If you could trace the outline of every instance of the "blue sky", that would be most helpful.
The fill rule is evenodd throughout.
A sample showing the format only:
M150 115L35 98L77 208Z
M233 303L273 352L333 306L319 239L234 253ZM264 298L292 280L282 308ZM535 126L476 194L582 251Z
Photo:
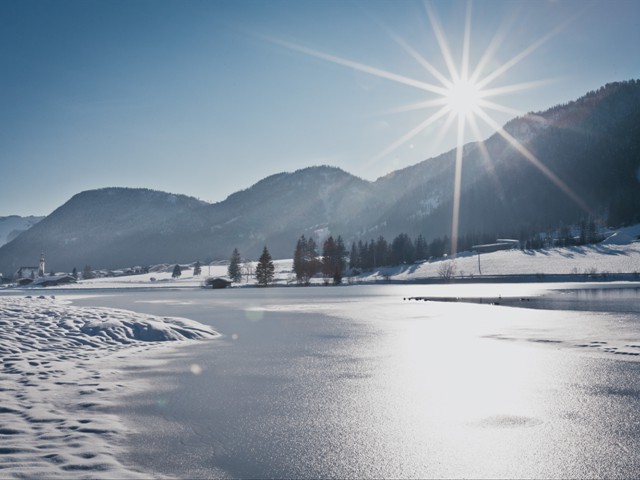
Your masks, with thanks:
M432 109L397 111L400 107L435 98L432 93L348 66L348 61L430 84L440 84L401 44L407 45L447 77L447 67L423 2L366 0L314 1L297 0L169 1L161 0L57 1L3 0L0 7L0 215L48 214L79 191L109 186L143 187L191 195L213 203L274 173L323 164L334 165L369 181L456 147L455 128L441 134L444 117L392 150L388 148L436 111ZM504 34L483 71L484 76L522 53L529 52L487 86L493 88L544 80L535 87L497 96L493 100L519 112L538 111L576 98L609 82L640 77L640 2L633 0L579 1L566 0L486 1L472 2L469 59L472 70L499 31ZM456 65L461 63L467 2L435 1L428 4L440 24ZM516 114L512 112L487 112L501 125ZM484 124L480 134L488 137L493 131Z

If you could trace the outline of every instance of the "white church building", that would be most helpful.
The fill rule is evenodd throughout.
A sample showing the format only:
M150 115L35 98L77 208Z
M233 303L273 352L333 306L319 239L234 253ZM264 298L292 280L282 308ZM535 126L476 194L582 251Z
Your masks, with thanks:
M41 253L39 265L40 266L36 267L24 266L19 268L13 276L17 279L34 279L40 277L44 277L46 272L45 267L45 262L44 253Z

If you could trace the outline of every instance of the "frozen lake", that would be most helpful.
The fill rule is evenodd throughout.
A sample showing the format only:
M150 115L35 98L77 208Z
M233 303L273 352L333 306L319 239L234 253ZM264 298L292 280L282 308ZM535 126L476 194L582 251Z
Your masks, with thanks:
M186 317L213 326L223 337L182 348L167 358L166 366L152 371L131 366L126 374L152 380L157 390L131 396L114 410L138 431L129 438L127 463L151 473L182 477L396 478L419 477L636 477L640 468L640 298L639 288L563 291L539 298L546 285L412 286L408 285L255 289L93 292L96 296L74 299L75 305L117 307L150 314ZM408 296L441 296L455 297L486 296L526 303L534 309L479 304L405 301Z

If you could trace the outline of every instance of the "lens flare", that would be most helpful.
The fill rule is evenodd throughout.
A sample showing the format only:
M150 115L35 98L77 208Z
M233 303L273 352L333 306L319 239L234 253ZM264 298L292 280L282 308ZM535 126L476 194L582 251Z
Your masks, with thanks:
M468 79L461 78L450 86L447 90L447 94L445 95L447 107L454 113L459 116L465 117L473 115L477 111L480 106L480 101L483 93L476 84Z
M436 108L436 110L372 158L372 162L379 160L409 141L441 119L446 118L442 124L437 138L444 136L445 132L455 124L457 129L456 142L451 240L451 253L454 257L457 252L458 229L465 132L470 131L481 142L478 120L482 121L503 138L520 154L541 172L573 201L588 213L588 205L561 179L515 138L504 130L486 111L493 111L522 117L524 113L487 99L548 84L553 80L546 79L489 88L491 84L567 27L581 12L562 23L484 76L483 71L490 63L497 48L508 39L506 29L498 30L473 70L470 69L470 57L472 5L471 0L467 4L462 43L461 62L457 63L452 53L434 7L430 2L425 3L427 16L446 67L446 72L441 71L398 35L386 28L390 37L434 79L433 83L427 82L330 54L271 37L261 36L266 40L293 51L421 90L432 97L414 104L402 106L389 112L394 113ZM493 168L486 148L482 145L479 150L489 168ZM497 180L495 172L489 171L493 178Z

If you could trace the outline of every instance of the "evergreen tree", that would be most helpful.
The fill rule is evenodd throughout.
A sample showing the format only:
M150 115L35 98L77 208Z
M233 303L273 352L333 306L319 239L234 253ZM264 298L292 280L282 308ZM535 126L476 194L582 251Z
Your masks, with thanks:
M580 231L578 245L583 245L587 243L587 225L585 221L584 220L580 222Z
M338 240L334 240L332 235L323 243L323 248L322 271L325 278L332 278L335 284L341 283L345 266L345 262L344 258L346 254L346 250L342 239L339 235Z
M315 242L312 238L306 239L303 234L298 241L294 252L293 267L298 283L308 285L311 278L321 269L321 264L318 260L317 248Z
M374 263L373 267L375 268L389 264L389 247L388 243L383 236L379 236L375 244L374 249Z
M273 280L275 270L272 258L266 246L265 246L261 255L259 258L255 273L257 281L260 286L268 286Z
M376 264L375 261L375 243L373 239L370 242L363 244L363 248L361 250L361 257L362 265L363 269L369 270L374 268Z
M307 244L304 234L298 239L294 253L293 260L293 270L296 275L297 282L302 284L304 276L304 260L305 252Z
M445 241L440 238L436 238L431 241L429 248L429 252L432 257L438 258L444 256L445 250Z
M428 247L427 243L421 233L417 238L414 245L415 249L415 260L423 260L427 259L428 255Z
M316 273L320 272L321 268L321 262L318 258L318 248L316 243L313 238L309 238L307 242L306 261L306 277L309 279L313 277Z
M242 278L241 261L241 257L236 247L234 249L230 258L230 262L228 268L228 275L232 282L238 283L241 282Z
M413 243L407 234L401 233L392 241L391 248L391 254L390 263L395 265L413 263L415 259L415 251Z
M194 267L193 274L194 276L198 276L201 275L201 265L199 261L197 261Z
M92 271L91 266L87 265L85 265L83 269L82 278L85 279L93 279L94 277L94 275Z
M339 260L341 272L345 270L346 266L347 249L346 248L343 240L341 236L339 235L336 241L336 259Z
M590 220L587 225L587 243L592 244L596 243L600 240L598 238L596 225L594 221Z
M329 236L329 238L323 243L322 264L322 272L325 277L328 277L332 275L334 270L334 265L333 265L336 253L336 244L333 236Z
M360 253L357 244L353 241L351 248L349 259L349 266L352 271L358 271L361 267L361 262Z
M172 278L177 278L181 276L181 269L179 265L177 264L176 264L173 270L172 274Z
M558 241L558 246L563 247L569 246L573 244L573 239L570 228L566 225L562 225L559 230Z
M72 271L72 275L77 281L78 277L78 273L76 267L74 267Z

